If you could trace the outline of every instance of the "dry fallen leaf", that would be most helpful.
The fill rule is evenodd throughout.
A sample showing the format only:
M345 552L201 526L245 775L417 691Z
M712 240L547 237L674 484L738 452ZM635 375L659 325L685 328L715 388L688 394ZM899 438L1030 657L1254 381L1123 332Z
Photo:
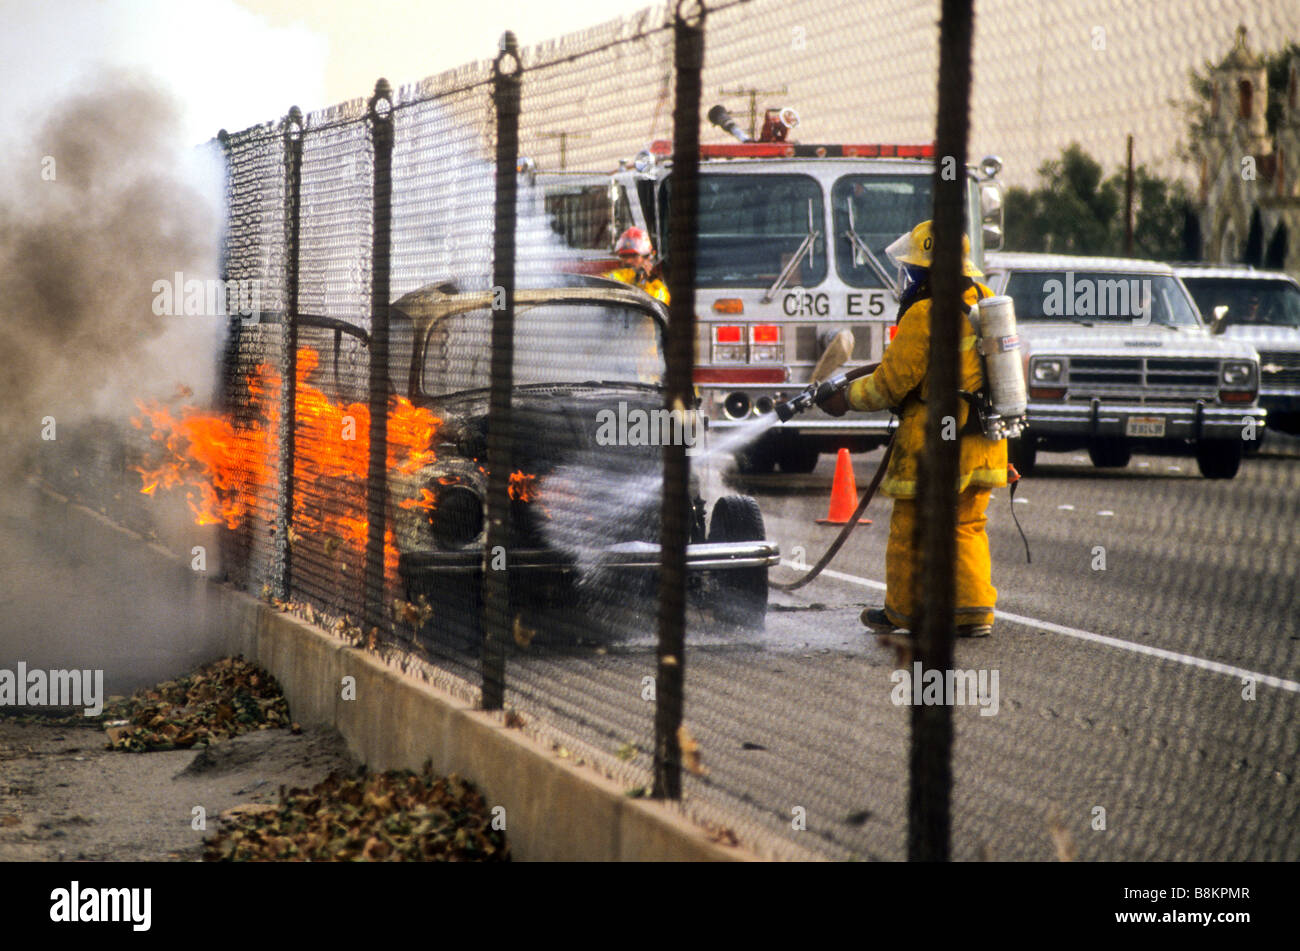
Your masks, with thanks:
M222 814L222 830L205 840L205 861L226 861L510 861L510 852L504 831L492 828L494 816L485 799L473 786L456 776L434 777L428 764L421 775L396 771L347 777L335 772L310 790L281 788L279 804L239 807Z
M528 628L521 623L521 616L516 615L513 624L513 637L516 643L521 647L527 648L537 633L535 629Z
M1053 810L1052 814L1049 818L1049 829L1055 848L1058 860L1064 862L1072 862L1077 860L1078 854L1077 847L1069 831L1057 811Z
M681 725L678 730L677 736L682 756L682 766L693 774L701 776L708 775L708 769L704 767L700 753L700 746L691 735L685 725Z
M129 698L111 698L102 714L109 748L137 752L185 748L259 729L287 726L289 722L287 705L276 681L239 657L220 660L178 680L161 683L152 688L139 690Z
M705 829L706 835L709 840L719 844L730 846L739 846L739 840L734 831L728 827L719 825L712 823L705 823Z

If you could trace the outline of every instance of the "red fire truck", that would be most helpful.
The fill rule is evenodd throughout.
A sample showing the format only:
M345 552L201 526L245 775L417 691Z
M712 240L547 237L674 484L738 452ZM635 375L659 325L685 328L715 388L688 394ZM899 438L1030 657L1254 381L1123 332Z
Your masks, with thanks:
M801 391L822 351L841 329L853 331L854 346L849 367L879 360L896 320L898 280L883 251L898 236L932 215L933 146L889 144L799 144L786 139L799 120L793 109L768 109L761 135L752 141L722 106L713 107L708 118L740 140L733 144L701 145L696 286L698 329L695 379L711 429L727 430L771 411L774 404ZM889 414L850 413L841 419L808 413L752 442L736 460L745 472L810 472L820 454L845 447L857 453L882 445L888 434ZM668 234L675 225L667 216L672 185L671 144L658 140L613 176L608 195L612 235L626 223L643 227L652 235L665 273L671 269ZM961 172L968 184L967 218L974 262L1001 245L1002 190L995 177L1002 163L992 156Z

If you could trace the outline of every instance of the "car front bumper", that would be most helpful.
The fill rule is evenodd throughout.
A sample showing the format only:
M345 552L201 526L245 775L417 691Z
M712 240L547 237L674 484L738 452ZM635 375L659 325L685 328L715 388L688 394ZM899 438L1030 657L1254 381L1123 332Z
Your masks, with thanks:
M509 570L541 573L583 570L592 567L637 571L658 570L660 562L660 545L644 542L628 542L585 554L579 563L571 554L550 549L516 549L505 552L505 562ZM711 571L776 566L780 561L779 545L766 541L702 543L687 545L687 571ZM401 554L398 573L407 578L431 574L456 573L472 574L483 570L484 553L480 548L457 551L421 551Z
M1261 387L1259 398L1260 405L1271 411L1282 413L1291 413L1300 412L1300 389L1292 388L1277 388Z
M1028 431L1035 434L1091 437L1128 437L1128 422L1131 417L1158 418L1164 421L1164 435L1159 437L1133 435L1135 439L1191 440L1241 438L1243 427L1251 420L1257 428L1266 424L1267 411L1255 405L1228 406L1201 402L1190 405L1176 405L1112 403L1095 399L1088 403L1052 403L1030 402L1027 409Z

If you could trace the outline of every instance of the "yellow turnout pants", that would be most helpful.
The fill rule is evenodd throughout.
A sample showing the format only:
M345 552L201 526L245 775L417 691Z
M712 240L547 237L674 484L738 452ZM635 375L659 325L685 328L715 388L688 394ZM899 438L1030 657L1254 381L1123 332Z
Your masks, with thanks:
M956 531L956 578L955 621L956 625L993 624L997 593L991 582L991 560L986 530L986 510L991 494L990 488L971 485L958 495ZM885 610L890 622L913 631L919 620L919 608L924 595L922 589L920 539L916 537L917 503L915 499L894 498L886 555L886 590Z

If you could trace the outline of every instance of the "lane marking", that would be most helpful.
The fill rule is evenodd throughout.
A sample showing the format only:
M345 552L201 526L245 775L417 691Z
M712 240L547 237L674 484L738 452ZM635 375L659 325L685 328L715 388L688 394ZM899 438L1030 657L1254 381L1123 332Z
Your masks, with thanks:
M996 609L995 616L1019 624L1078 639L1179 663L1206 671L1241 678L1248 678L1257 683L1300 694L1300 682L1290 680L1194 656L1069 627ZM835 579L882 591L887 588L884 583L827 568L821 574ZM784 558L781 563L789 567L793 564Z

